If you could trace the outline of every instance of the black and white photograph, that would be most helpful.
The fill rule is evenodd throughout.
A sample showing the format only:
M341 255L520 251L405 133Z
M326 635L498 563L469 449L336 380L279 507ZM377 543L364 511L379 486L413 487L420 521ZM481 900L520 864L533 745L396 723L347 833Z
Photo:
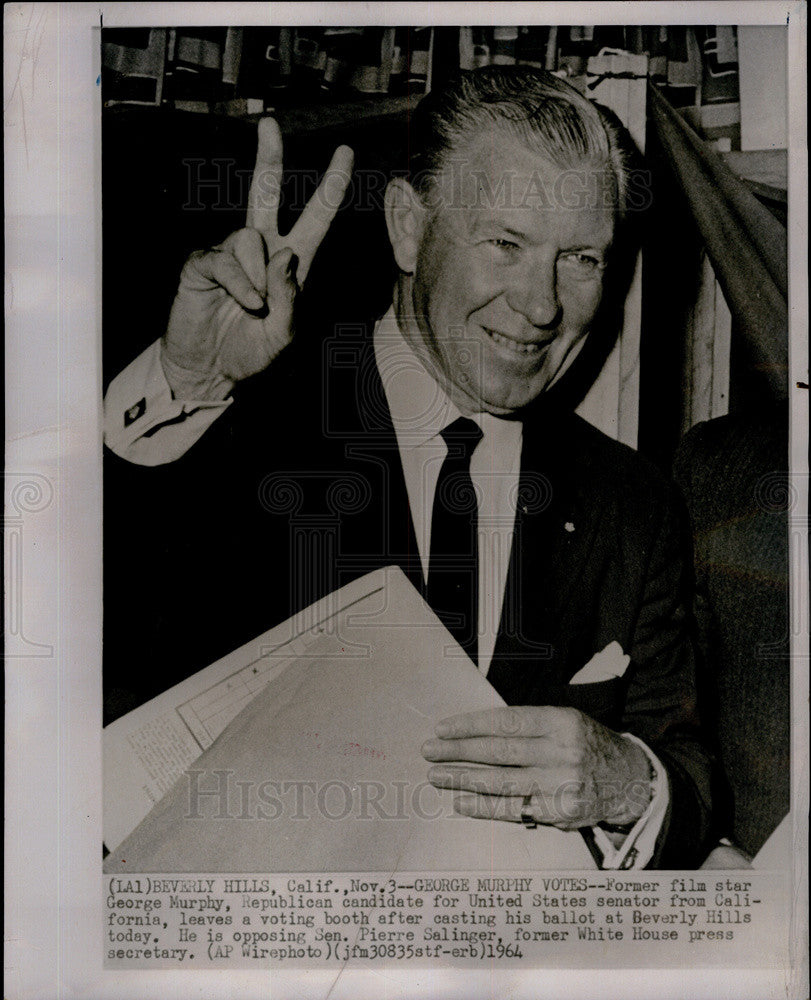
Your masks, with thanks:
M13 804L22 796L28 750L57 789L50 822L26 805L15 820L11 857L26 856L24 829L55 830L53 948L70 933L55 885L67 878L91 966L55 956L54 979L14 958L9 997L183 996L204 982L214 996L379 996L384 973L390 996L650 996L678 996L686 968L699 974L690 996L804 996L808 926L795 907L806 897L808 566L805 4L756 4L470 5L468 20L461 5L316 5L104 5L20 4L6 10L6 58L15 31L23 56L6 76L8 209L33 190L41 120L30 117L43 39L68 37L60 16L75 14L85 119L56 87L57 154L42 206L57 204L56 243L46 207L20 222L7 302L6 629ZM57 319L45 333L44 274L55 248ZM58 761L32 745L34 719L47 720ZM75 182L74 128L88 146L89 173ZM41 921L15 912L20 941Z

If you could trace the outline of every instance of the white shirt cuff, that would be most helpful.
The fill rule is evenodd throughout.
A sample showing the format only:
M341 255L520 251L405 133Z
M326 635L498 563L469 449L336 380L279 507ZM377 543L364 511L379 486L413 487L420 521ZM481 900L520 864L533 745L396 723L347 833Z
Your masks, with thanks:
M180 458L205 432L231 403L231 399L219 401L174 400L161 363L159 339L140 355L112 381L108 389L104 403L104 420L105 442L111 450L129 462L147 466L165 464Z
M607 832L598 826L592 828L595 843L602 855L601 868L607 870L644 868L653 858L657 843L668 809L670 798L669 784L665 768L656 756L644 742L631 734L623 733L624 737L637 745L644 751L650 762L653 776L650 801L645 811L618 847L612 842Z

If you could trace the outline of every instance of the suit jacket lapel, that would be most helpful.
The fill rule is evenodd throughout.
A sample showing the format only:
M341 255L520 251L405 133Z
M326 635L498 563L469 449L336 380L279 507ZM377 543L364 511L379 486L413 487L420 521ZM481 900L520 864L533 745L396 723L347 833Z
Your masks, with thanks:
M372 339L373 323L364 329L356 328L340 335L326 345L325 369L327 373L326 428L331 428L340 468L350 476L362 498L341 510L341 530L339 560L344 568L343 576L356 576L382 565L399 565L418 590L423 590L422 570L396 437L375 358Z
M499 634L487 678L509 704L560 703L561 693L575 668L580 646L587 643L587 635L580 636L570 621L574 590L583 577L599 522L599 512L583 501L584 471L572 446L567 415L541 410L525 422L519 490L512 550Z

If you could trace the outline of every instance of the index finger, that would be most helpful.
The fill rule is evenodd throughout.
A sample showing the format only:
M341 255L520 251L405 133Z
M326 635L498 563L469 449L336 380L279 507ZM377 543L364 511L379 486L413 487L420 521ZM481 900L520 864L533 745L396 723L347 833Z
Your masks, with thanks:
M268 237L275 237L277 233L277 223L283 168L283 145L281 133L277 122L272 118L263 118L258 124L257 156L249 193L246 226L258 230Z
M438 723L435 729L436 736L441 739L461 739L486 736L517 737L535 737L542 736L554 729L554 716L561 710L550 706L523 706L521 707L499 707L455 715L442 720Z

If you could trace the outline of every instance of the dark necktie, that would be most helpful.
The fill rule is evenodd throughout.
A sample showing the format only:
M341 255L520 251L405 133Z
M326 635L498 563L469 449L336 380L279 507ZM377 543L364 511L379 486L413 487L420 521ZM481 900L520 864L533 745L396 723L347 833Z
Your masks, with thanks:
M477 423L461 416L440 433L449 451L439 472L433 505L427 600L445 626L476 664L478 653L477 626L478 614L478 516L477 500L470 474L470 457L483 436Z

